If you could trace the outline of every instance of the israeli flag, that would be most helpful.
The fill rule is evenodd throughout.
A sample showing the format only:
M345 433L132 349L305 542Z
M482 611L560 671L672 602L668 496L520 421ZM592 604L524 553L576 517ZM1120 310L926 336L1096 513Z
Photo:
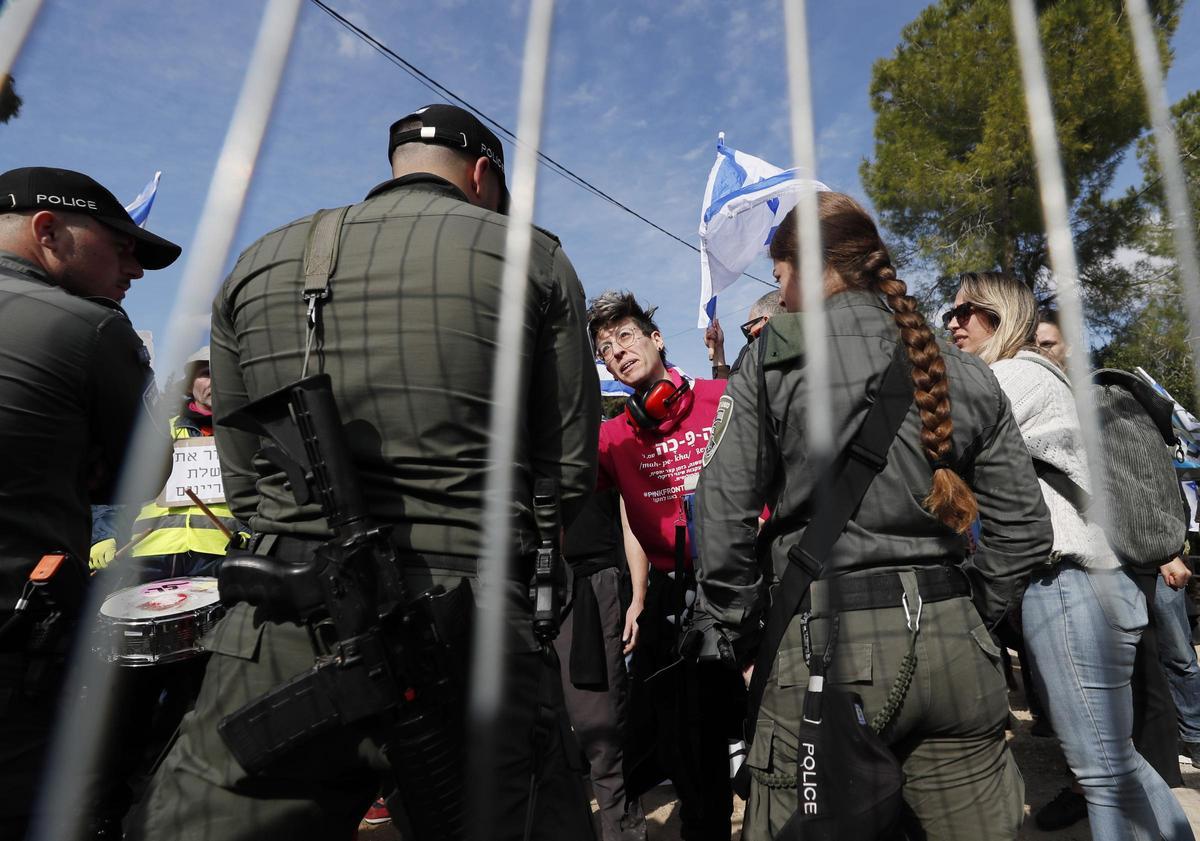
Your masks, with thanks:
M716 159L709 176L703 202L699 229L700 239L701 285L698 327L705 328L716 315L716 298L721 291L734 283L757 257L764 253L781 221L796 204L801 189L829 190L825 184L802 177L798 169L783 170L758 158L724 145L724 133L719 133Z
M596 359L597 372L600 382L600 386L601 394L605 396L627 396L633 394L633 389L616 380L602 361Z
M139 195L130 204L125 206L125 210L128 212L135 224L144 227L154 202L162 172L157 170L154 176Z

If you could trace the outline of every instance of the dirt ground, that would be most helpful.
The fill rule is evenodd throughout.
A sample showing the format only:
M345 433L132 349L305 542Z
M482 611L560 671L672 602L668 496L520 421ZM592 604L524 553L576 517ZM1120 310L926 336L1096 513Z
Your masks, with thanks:
M1035 738L1029 733L1032 722L1020 690L1009 694L1016 729L1009 734L1009 741L1025 780L1026 790L1026 820L1018 839L1056 839L1060 841L1090 841L1091 836L1086 819L1066 829L1053 832L1043 832L1036 827L1031 812L1050 801L1068 781L1067 770L1055 738ZM679 827L674 790L669 786L661 786L643 797L643 805L648 817L648 838L652 841L666 841L679 838ZM1193 769L1189 763L1181 766L1185 787L1174 790L1190 820L1193 829L1200 837L1200 770ZM400 841L402 836L389 825L371 826L364 823L360 828L360 838L364 841ZM740 837L743 803L735 798L733 841Z

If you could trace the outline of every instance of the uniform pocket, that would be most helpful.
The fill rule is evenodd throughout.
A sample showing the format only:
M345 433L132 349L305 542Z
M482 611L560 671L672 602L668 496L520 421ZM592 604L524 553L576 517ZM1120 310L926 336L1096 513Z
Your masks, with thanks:
M798 739L784 726L771 719L759 719L756 725L754 742L747 755L746 763L752 770L754 779L773 788L794 788L797 762Z
M257 660L266 623L261 623L256 627L254 621L254 610L249 605L239 604L234 607L205 634L200 643L203 650L247 660Z
M985 625L981 624L971 630L970 634L983 652L993 661L998 664L1001 660L1001 652L997 644L987 629Z
M797 738L790 733L785 726L770 719L761 719L757 722L754 743L747 757L751 778L751 796L745 813L743 838L747 841L761 841L776 837L797 808Z
M839 684L870 684L873 679L873 643L845 643L835 647L829 671L829 681ZM809 671L803 657L803 649L795 648L781 651L778 663L777 681L780 688L807 686Z
M870 684L873 679L873 643L854 643L836 646L830 670L831 680L838 684Z
M771 719L759 719L756 724L754 738L746 757L746 763L750 768L762 771L769 770L771 757L771 743L776 723Z

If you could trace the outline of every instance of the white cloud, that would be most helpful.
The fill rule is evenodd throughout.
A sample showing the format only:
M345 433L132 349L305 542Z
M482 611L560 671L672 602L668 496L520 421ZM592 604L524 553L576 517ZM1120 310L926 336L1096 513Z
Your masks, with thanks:
M645 34L651 27L651 22L648 16L640 15L631 19L629 23L629 31L633 34Z
M584 81L563 99L563 104L570 106L589 105L598 101L598 87L594 82Z

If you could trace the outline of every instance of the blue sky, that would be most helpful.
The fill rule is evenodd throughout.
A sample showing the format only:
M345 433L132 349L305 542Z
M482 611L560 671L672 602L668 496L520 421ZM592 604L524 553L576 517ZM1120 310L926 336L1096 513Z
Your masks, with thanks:
M158 168L165 174L148 227L184 245L184 259L135 283L125 303L136 326L162 336L265 4L260 2L106 0L92 3L47 1L13 73L25 104L19 118L0 128L0 168L47 164L86 171L128 202ZM721 129L729 144L783 166L791 164L781 4L776 1L725 3L685 0L636 5L588 0L561 0L557 11L543 151L650 218L694 244L704 185ZM283 86L230 259L262 233L314 209L352 203L390 175L386 159L387 128L395 118L439 98L340 27L316 6L306 2ZM590 296L611 287L628 288L661 308L659 318L672 358L690 372L704 375L708 362L695 324L699 279L698 255L543 168L536 221L559 234ZM525 2L329 0L331 6L509 128L514 128L526 13ZM808 5L820 179L865 201L856 168L871 151L873 117L867 98L871 63L894 50L901 28L925 6L925 2L846 0ZM1167 91L1173 102L1200 80L1200 53L1185 46L1200 41L1200 3L1186 3ZM730 358L743 342L736 329L746 306L767 288L745 279L720 299ZM1139 176L1128 164L1120 177L1127 183ZM763 260L754 273L769 280L769 264Z

